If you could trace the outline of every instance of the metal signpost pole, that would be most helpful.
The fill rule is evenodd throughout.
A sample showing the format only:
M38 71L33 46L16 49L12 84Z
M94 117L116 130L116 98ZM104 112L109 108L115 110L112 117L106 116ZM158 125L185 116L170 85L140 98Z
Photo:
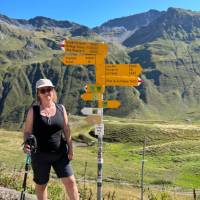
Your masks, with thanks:
M97 200L102 200L102 187L103 171L103 138L104 132L103 115L103 107L98 109L102 110L101 111L101 124L97 125L96 124L96 128L95 131L98 136L98 152L97 167L97 171L98 169L97 174ZM102 102L103 100L103 93L102 95Z

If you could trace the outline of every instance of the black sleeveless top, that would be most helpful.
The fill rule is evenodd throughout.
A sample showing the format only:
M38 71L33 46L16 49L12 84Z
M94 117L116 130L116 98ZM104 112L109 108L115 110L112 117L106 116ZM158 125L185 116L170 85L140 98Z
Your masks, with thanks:
M51 117L43 116L40 114L40 106L38 105L34 105L33 108L33 134L36 138L38 147L37 151L42 152L60 152L66 148L66 143L64 140L62 135L64 126L64 118L63 109L61 105L60 104L56 104L56 113L55 115Z

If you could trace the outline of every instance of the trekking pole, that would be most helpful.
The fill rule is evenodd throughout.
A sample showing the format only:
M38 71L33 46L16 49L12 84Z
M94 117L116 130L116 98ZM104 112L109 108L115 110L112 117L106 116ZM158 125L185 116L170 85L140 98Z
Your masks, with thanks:
M23 183L22 188L23 186L23 191L22 189L20 200L25 200L25 194L26 188L26 184L28 173L30 169L30 165L31 159L30 154L27 154L26 157L25 172Z
M20 200L25 200L26 185L28 174L29 170L30 172L31 155L31 154L36 152L37 148L37 142L35 136L31 134L30 136L29 134L29 136L24 143L25 146L26 144L30 146L30 153L27 153L26 156L25 171L24 178L22 186L23 189L21 193Z

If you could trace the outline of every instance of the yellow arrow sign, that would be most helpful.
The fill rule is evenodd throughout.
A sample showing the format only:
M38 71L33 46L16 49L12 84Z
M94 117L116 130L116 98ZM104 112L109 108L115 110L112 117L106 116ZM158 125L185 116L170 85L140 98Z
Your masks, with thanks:
M141 74L142 70L141 66L139 65L141 64L105 64L105 75L108 76L139 76Z
M85 100L85 101L100 100L102 99L102 93L83 93L85 94L81 95L81 99Z
M100 115L90 115L85 118L85 119L88 123L93 125L96 124L101 124L101 120L102 122L101 117Z
M65 50L65 52L71 52L81 54L92 54L107 55L108 51L108 47L107 44L103 43L99 43L91 42L76 40L65 40L63 46Z
M116 100L103 100L105 101L100 100L99 102L98 100L98 107L101 108L117 108L121 105L120 101Z
M86 88L87 93L104 93L105 89L105 86L101 85L93 84L88 84L87 83Z
M78 64L82 65L95 64L96 64L96 56L94 55L77 55L75 56L64 56L62 62L67 65L77 65L75 64L79 65Z
M110 77L106 77L105 81L105 85L108 86L138 86L140 84L140 80L139 82L138 77L132 76L108 76Z

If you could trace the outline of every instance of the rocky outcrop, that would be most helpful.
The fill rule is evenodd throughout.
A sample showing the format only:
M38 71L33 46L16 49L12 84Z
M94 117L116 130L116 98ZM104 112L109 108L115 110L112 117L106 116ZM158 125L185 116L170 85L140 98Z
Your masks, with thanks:
M20 198L21 193L13 189L3 188L5 187L0 187L0 200L19 200ZM34 195L26 194L26 200L36 200L36 196Z

